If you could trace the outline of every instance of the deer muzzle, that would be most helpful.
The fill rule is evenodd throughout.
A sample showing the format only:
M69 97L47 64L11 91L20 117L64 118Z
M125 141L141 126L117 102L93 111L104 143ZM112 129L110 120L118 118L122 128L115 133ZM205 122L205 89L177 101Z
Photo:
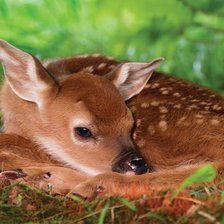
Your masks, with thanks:
M130 149L130 150L122 152L116 157L112 163L112 171L116 172L121 173L132 175L137 175L146 173L148 170L148 166L144 160L144 159L139 156L133 149Z

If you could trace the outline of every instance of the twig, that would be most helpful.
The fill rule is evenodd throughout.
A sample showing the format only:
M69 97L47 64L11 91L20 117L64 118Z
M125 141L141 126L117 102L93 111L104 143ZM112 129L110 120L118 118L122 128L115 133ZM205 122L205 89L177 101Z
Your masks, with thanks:
M216 221L216 218L213 216L203 211L198 211L198 214L204 217L205 219L206 217L209 221L213 222Z

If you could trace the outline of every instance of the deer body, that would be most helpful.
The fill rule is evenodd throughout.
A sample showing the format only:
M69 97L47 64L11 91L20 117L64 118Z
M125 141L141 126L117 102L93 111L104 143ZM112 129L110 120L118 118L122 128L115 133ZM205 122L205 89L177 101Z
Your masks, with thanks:
M141 153L153 170L158 170L170 168L177 168L184 165L188 165L221 160L223 159L224 142L223 137L224 133L223 120L224 119L223 98L211 91L194 84L158 73L154 73L145 89L137 96L131 99L128 104L133 112L136 120L137 128L134 137Z
M121 63L112 59L98 55L77 57L45 62L43 67L39 61L30 55L15 48L4 41L0 41L0 59L3 63L6 79L2 91L1 103L4 121L4 131L8 134L1 135L2 141L0 159L6 169L21 168L28 174L27 181L35 182L36 186L46 189L49 182L56 186L57 191L71 190L75 185L76 187L74 191L82 195L91 195L99 184L106 188L114 181L126 183L136 181L159 184L167 184L179 183L197 167L207 162L215 164L218 168L222 169L224 156L224 143L223 138L224 132L223 123L224 111L223 98L215 93L195 84L157 72L152 73L162 60L160 58L149 63ZM112 171L135 174L143 173L147 170L144 162L135 149L139 152L148 165L150 173L139 176L130 176L113 173L102 173ZM26 140L16 144L12 143L19 135ZM90 179L88 178L97 174L102 174ZM46 179L46 172L51 174ZM20 156L24 153L25 159ZM125 101L130 110L126 108ZM28 147L30 143L34 147ZM135 123L133 127L133 116Z
M224 159L224 128L223 124L224 120L224 104L223 97L213 91L206 88L181 79L157 72L154 72L147 84L141 92L126 102L132 112L135 119L135 128L133 134L133 139L139 150L141 155L145 158L152 171L165 169L178 168L189 165L196 165L207 162L220 161ZM94 57L90 55L86 57L80 57L63 60L54 61L46 66L49 71L60 74L68 75L81 70L90 69L93 74L104 76L120 62L101 56Z

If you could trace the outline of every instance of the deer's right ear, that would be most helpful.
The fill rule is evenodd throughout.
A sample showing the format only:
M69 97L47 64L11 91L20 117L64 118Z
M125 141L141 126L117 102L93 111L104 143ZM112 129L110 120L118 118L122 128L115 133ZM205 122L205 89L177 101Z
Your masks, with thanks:
M48 103L53 97L55 97L59 89L57 84L53 77L49 74L37 59L31 55L17 48L2 40L0 40L0 61L2 62L5 75L8 82L15 94L24 100L36 103L38 107L42 107Z
M117 88L125 101L136 95L141 92L141 91L144 87L151 76L153 72L161 63L164 59L163 58L159 58L147 63L130 62L121 64L120 64L111 72L104 76L109 79Z

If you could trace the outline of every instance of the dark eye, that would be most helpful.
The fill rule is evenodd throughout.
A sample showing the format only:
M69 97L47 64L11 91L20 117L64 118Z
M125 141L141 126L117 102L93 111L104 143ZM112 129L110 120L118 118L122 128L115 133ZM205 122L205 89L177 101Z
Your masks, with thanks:
M87 128L83 127L78 127L76 128L75 129L75 133L79 136L84 138L88 138L92 136L92 135L91 131Z

